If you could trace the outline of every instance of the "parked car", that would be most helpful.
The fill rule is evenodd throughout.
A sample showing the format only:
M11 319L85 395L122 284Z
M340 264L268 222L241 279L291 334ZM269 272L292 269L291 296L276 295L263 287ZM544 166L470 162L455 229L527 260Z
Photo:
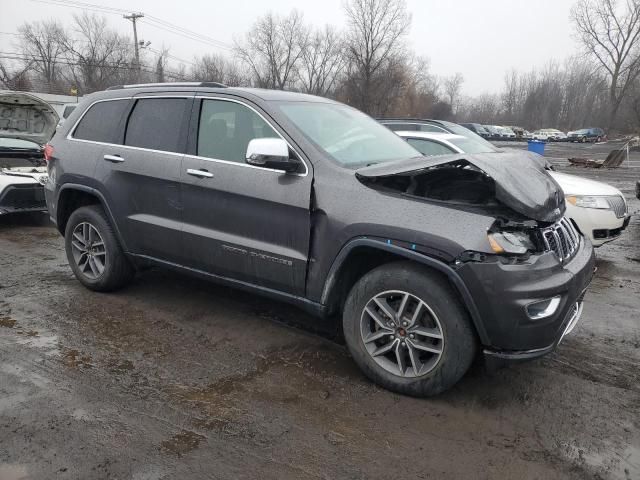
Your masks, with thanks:
M556 142L563 142L568 141L568 137L567 134L559 130L555 129L547 129L548 132L550 132L550 140Z
M569 141L574 142L584 143L589 142L598 143L606 140L606 135L603 129L599 128L587 128L574 131L568 133L568 137Z
M378 122L393 131L407 130L410 131L420 131L438 133L449 133L456 134L468 137L491 146L485 139L475 132L461 125L448 121L428 119L408 119L386 118L378 118Z
M515 126L510 126L512 127L508 127L515 133L517 141L518 140L524 140L530 138L530 134L528 131L521 127Z
M345 340L352 357L366 375L384 387L407 395L434 395L452 386L464 375L478 352L495 361L530 359L552 351L577 322L594 266L593 249L563 216L565 207L560 187L527 152L511 152L511 161L497 163L492 156L427 158L389 130L357 110L330 100L291 92L236 88L207 83L179 83L117 88L89 95L56 133L47 149L49 179L45 189L50 215L64 238L68 261L77 279L90 290L109 291L126 286L140 264L164 266L295 304L321 316L341 315Z
M532 133L532 138L533 140L542 141L552 141L554 137L553 133L550 131L546 129L540 129L542 130L537 130Z
M508 140L516 140L517 136L515 132L509 127L503 126L498 127L499 131L500 129L501 136L503 139Z
M64 122L70 115L75 109L77 107L78 103L69 103L64 105L63 112L61 118L59 119L58 126L61 126Z
M499 140L502 138L502 134L497 126L489 125L483 125L486 130L490 133L490 139L493 140ZM454 132L448 132L451 133L456 133Z
M47 170L44 162L43 145L51 138L58 120L57 113L50 105L34 96L22 93L2 93L0 97L0 215L46 210L43 185L47 179Z
M480 136L486 139L491 137L491 135L481 124L475 123L462 123L461 126L464 127Z
M623 194L617 189L607 184L550 170L549 173L562 188L567 204L565 217L573 222L581 233L589 238L594 246L600 246L619 237L622 232L627 228L630 220L626 201ZM481 153L501 155L502 150L492 146L488 147L461 136L449 134L438 134L418 132L395 132L400 136L405 139L415 148L427 156L457 153L463 153L474 154Z

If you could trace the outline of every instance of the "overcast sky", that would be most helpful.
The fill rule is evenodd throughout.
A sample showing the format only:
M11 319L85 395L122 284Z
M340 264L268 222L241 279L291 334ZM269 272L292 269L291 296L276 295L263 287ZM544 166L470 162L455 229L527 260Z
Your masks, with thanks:
M407 4L413 18L408 42L417 53L430 59L432 72L443 77L461 71L465 79L463 90L468 95L500 91L505 72L513 68L524 70L542 66L551 59L562 61L575 52L576 48L569 19L569 12L574 0L488 0L408 0ZM83 0L88 3L143 12L174 24L208 36L230 45L261 15L269 11L285 14L294 8L301 10L308 22L318 25L327 23L340 27L344 27L343 0L234 0L230 1L164 0L111 0L107 3L96 0ZM79 9L53 5L29 0L0 0L0 52L15 51L15 37L6 33L16 32L17 26L26 21L56 18L65 23L71 23L73 13L80 13ZM224 48L220 49L167 32L142 22L139 26L139 38L150 41L152 48L170 47L170 54L189 60L194 56L214 51L225 53ZM110 25L131 33L131 23L117 14L108 14Z

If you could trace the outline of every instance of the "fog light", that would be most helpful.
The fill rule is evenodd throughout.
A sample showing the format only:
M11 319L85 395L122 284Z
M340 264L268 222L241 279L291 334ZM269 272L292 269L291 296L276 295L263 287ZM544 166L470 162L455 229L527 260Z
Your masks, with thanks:
M560 304L561 298L560 296L555 296L555 297L548 299L532 303L526 306L526 310L529 317L533 320L538 320L546 318L552 316L557 310Z

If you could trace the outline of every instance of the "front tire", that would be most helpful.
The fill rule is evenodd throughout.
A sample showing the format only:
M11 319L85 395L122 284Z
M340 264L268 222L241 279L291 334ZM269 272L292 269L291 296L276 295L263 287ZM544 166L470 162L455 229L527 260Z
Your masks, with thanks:
M69 263L77 279L86 287L92 290L103 292L112 291L123 287L129 283L135 274L135 270L125 255L109 221L103 209L96 204L79 208L72 213L65 228L65 249Z
M477 341L467 313L446 279L418 265L408 262L397 262L379 267L364 275L353 287L346 301L343 313L343 327L345 339L351 355L367 377L383 387L402 394L420 397L436 395L450 388L460 380L472 364L477 350Z

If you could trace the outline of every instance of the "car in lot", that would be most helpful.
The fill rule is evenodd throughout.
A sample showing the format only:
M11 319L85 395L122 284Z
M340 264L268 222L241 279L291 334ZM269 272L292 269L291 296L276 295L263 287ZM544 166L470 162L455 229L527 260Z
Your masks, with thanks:
M549 173L557 182L561 186L565 196L567 209L565 216L572 221L581 233L589 238L594 246L600 246L619 237L629 224L630 218L626 201L621 191L607 184L572 175L549 170ZM395 132L400 136L405 139L415 148L425 155L430 156L457 153L477 154L482 153L499 155L504 151L493 146L479 143L465 137L451 134L439 134L416 132Z
M568 141L576 143L585 143L590 142L595 143L599 143L606 140L606 134L603 129L599 128L587 128L569 132L568 131L567 138L568 136Z
M533 132L532 137L533 140L556 142L568 141L568 137L565 133L559 130L555 129L541 129Z
M503 126L499 126L497 127L503 140L516 140L517 136L515 132L509 127Z
M491 137L491 136L490 132L485 129L483 125L476 123L461 123L460 126L464 127L482 137L483 138L487 139Z
M47 172L44 160L43 145L51 138L59 118L54 109L47 103L32 95L21 93L1 93L0 98L0 215L46 210L43 185L47 179Z
M165 266L245 290L296 304L322 317L341 316L345 341L354 360L367 376L389 390L419 396L438 394L458 382L479 352L492 361L518 361L538 357L552 351L577 323L594 266L593 248L564 217L565 203L559 186L546 172L542 161L520 152L507 153L511 161L498 163L488 155L427 157L367 115L332 100L291 92L226 87L209 82L125 86L87 96L55 135L45 151L49 176L45 189L50 215L64 238L68 261L77 279L90 290L109 291L126 286L140 265Z
M466 136L480 142L484 142L490 145L485 139L474 131L456 123L442 120L424 119L377 118L378 122L393 131L419 131L437 133L448 133Z
M489 132L490 136L489 139L494 140L499 140L503 137L502 136L500 129L496 126L490 125L483 125L485 129ZM456 133L454 132L448 132L451 133Z

